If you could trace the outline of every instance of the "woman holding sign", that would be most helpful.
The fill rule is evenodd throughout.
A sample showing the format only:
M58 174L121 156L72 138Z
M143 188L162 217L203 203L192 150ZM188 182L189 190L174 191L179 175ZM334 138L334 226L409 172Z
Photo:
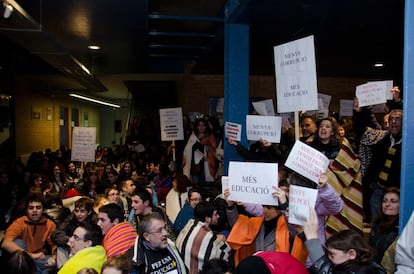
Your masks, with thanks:
M189 178L191 178L192 183L198 186L205 184L205 182L214 182L216 171L215 151L217 146L216 141L207 121L202 117L195 122L194 130L189 139L184 149L183 158L183 173Z
M327 231L328 235L344 229L351 229L356 230L362 233L363 227L363 216L361 172L361 164L359 159L352 149L350 143L345 139L341 140L338 135L337 124L336 120L331 117L326 117L319 122L318 129L318 133L313 140L308 143L308 144L321 152L331 160L331 162L327 171L328 182L340 196L344 203L344 207L339 214L329 216L327 220Z

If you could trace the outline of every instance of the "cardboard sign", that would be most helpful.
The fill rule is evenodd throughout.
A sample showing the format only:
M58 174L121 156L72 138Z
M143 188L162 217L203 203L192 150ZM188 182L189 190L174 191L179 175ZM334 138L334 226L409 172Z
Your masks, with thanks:
M379 81L375 82L369 82L365 84L357 86L356 89L356 97L358 98L359 102L359 106L361 107L379 104L386 103L386 95L388 84L387 86L387 81Z
M241 140L241 135L242 125L240 124L228 122L225 122L225 137L232 140L239 141Z
M315 206L318 190L309 188L295 185L290 185L289 192L289 213L288 222L292 224L303 225L309 217L309 207L314 208Z
M278 200L271 196L274 191L273 186L278 186L278 167L277 163L239 162L230 162L229 165L229 175L228 173L230 195L228 198L229 200L266 205L278 205Z
M310 36L274 47L275 70L277 107L278 113L293 112L307 110L318 110L317 87L316 67L315 60L314 37Z
M73 130L72 142L72 146L71 161L80 161L95 162L95 155L96 133L96 127L74 127Z
M253 141L257 141L262 139L274 143L280 143L282 118L281 117L273 116L246 115L246 129L247 139Z
M324 154L300 141L296 141L291 151L285 164L286 166L305 177L318 184L319 178L321 173L325 173L329 165L329 160Z
M184 133L182 115L182 110L180 107L178 108L159 109L160 117L161 139L163 141L184 140Z
M353 115L353 100L345 99L340 99L340 111L339 113L341 117L343 116L347 116L352 117Z

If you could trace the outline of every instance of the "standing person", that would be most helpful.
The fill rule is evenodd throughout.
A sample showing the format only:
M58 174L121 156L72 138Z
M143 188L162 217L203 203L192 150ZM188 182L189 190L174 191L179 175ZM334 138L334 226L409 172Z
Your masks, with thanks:
M188 198L187 187L191 186L191 183L188 178L184 174L176 172L174 176L172 189L169 191L166 197L166 213L170 221L174 223L178 214L185 204Z
M230 194L228 187L223 193L228 205L227 212L228 220L232 228L226 242L235 250L234 261L236 265L244 258L253 254L257 251L278 251L290 253L296 258L304 264L307 256L307 252L303 245L302 241L298 236L295 227L288 224L282 210L286 209L288 204L287 200L286 193L278 187L274 186L275 192L271 193L274 199L278 199L279 205L275 206L271 205L263 205L263 216L255 217L249 217L239 213L234 201L227 200Z
M132 179L121 180L120 189L121 189L119 197L122 203L122 207L124 211L125 217L126 218L128 218L132 209L132 207L131 194L135 191L136 187Z
M382 192L383 193L383 188L394 187L400 188L401 170L402 133L402 125L403 113L401 109L394 109L389 114L389 128L381 137L377 142L371 145L372 150L372 155L371 160L368 164L365 176L364 177L364 184L369 185L371 195L370 200L371 216L373 217L380 213ZM368 125L363 123L371 113L368 108L360 108L357 97L354 101L354 124L357 128L361 128L365 129Z
M166 197L168 193L171 189L173 185L173 177L171 176L171 172L167 164L163 163L159 163L159 173L154 177L153 181L153 185L160 203L165 203Z
M95 269L99 274L103 264L107 258L104 248L100 245L102 241L102 231L95 223L84 223L77 227L68 241L68 245L70 248L71 257L62 267L58 272L58 274L69 274L76 273L86 267Z
M302 132L302 136L300 137L300 141L305 142L306 142L308 138L316 134L318 128L314 119L312 116L306 116L304 117L303 117L300 125L301 127Z
M194 215L195 219L190 220L179 234L176 241L176 245L188 269L190 274L197 274L202 268L205 262L214 258L220 258L228 261L231 249L222 237L218 237L210 228L211 225L217 225L219 216L216 209L213 207L212 203L206 202L201 202L194 208Z
M400 197L400 189L393 187L384 190L384 193L382 199L382 204L381 213L374 219L372 223L372 227L369 236L369 244L376 249L376 256L375 258L376 262L381 263L383 256L385 252L398 236L399 227L398 226L399 219Z
M343 207L340 214L330 215L326 222L327 226L326 230L329 235L335 232L345 229L351 229L363 232L363 202L362 198L361 167L360 161L358 157L352 149L350 144L344 139L340 140L337 128L337 123L334 117L327 117L322 119L318 125L318 132L313 138L308 139L309 145L323 153L327 158L331 160L329 167L326 172L330 184L340 196L343 201Z
M51 234L56 228L54 222L43 216L44 202L43 198L38 194L35 193L28 196L26 203L26 215L15 220L8 228L5 233L1 247L9 253L12 253L16 251L26 251L36 263L37 271L40 272L56 265L56 244L51 239Z
M189 139L184 149L183 158L183 173L191 180L194 185L202 187L206 185L206 183L210 183L214 182L216 172L215 155L215 150L217 146L216 141L212 133L208 123L205 119L201 118L195 122L194 130Z
M161 273L170 273L185 274L187 273L186 268L174 243L168 237L164 216L158 213L152 213L142 218L138 226L138 236L136 239L132 261L133 269L137 274Z
M101 228L104 238L102 244L106 252L108 258L121 254L122 255L126 253L129 249L133 247L137 234L135 229L128 222L124 221L124 217L122 208L117 205L112 203L103 206L99 209L98 220L97 224Z
M305 244L312 260L312 266L309 268L309 272L317 274L321 273L332 274L348 273L369 274L385 274L385 272L381 265L377 264L374 259L375 250L364 240L360 234L352 230L345 230L335 233L327 240L325 244L327 251L327 255L326 255L318 238L318 219L315 210L310 209L310 216L303 227L306 238Z

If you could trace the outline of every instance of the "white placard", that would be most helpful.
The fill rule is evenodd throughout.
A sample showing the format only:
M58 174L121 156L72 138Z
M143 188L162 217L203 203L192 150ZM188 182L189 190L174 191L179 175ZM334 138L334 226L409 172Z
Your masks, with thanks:
M262 139L268 141L272 143L280 143L282 118L281 117L273 116L248 115L247 115L246 118L246 129L247 139L253 141L257 141Z
M73 127L72 144L71 161L80 161L95 162L95 155L96 133L96 127Z
M278 186L278 167L277 163L239 162L229 162L229 184L230 194L228 198L229 200L266 205L278 205L278 200L271 196L274 191L273 186Z
M241 135L242 125L240 124L228 122L225 122L225 137L232 140L239 141L241 140Z
M289 213L288 222L292 224L303 225L309 217L309 207L314 208L315 206L318 190L309 188L295 185L290 185L289 190Z
M223 113L224 111L224 97L221 97L217 99L216 112L219 113Z
M254 108L259 115L270 116L274 116L275 114L273 104L273 100L271 99L267 99L265 100L254 102L252 102L252 104Z
M341 117L346 116L352 117L353 115L353 100L345 99L340 99L340 112L339 112Z
M393 96L392 89L394 85L393 84L393 80L388 80L386 81L387 85L386 83L387 87L386 98L388 100L392 100L393 98Z
M329 165L329 160L324 154L300 141L296 141L289 155L285 165L291 169L307 178L316 183L318 183L321 173L325 173Z
M182 115L182 111L181 107L176 108L159 109L160 117L161 139L163 141L184 140L184 135Z
M227 176L221 176L222 192L224 195L224 190L228 188L229 188L229 177Z
M274 47L276 87L277 109L279 113L300 111L305 110L318 110L317 89L317 82L315 58L314 39L313 35L304 38L280 45Z
M386 101L387 81L379 81L375 82L369 82L365 84L360 85L356 87L356 98L357 96L359 102L359 106L361 107L386 103Z
M318 109L321 110L328 109L329 111L329 108L332 96L327 94L319 93L318 94ZM322 103L319 103L320 102Z

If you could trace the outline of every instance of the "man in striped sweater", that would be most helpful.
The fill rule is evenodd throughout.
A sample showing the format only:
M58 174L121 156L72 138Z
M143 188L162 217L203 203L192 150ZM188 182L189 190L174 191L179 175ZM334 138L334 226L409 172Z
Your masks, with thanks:
M204 263L214 258L221 259L228 261L231 248L225 241L224 235L218 235L210 229L210 225L217 224L219 216L216 210L211 203L202 201L195 207L194 214L195 219L190 219L178 236L176 241L176 245L188 269L190 274L197 274L202 268Z

